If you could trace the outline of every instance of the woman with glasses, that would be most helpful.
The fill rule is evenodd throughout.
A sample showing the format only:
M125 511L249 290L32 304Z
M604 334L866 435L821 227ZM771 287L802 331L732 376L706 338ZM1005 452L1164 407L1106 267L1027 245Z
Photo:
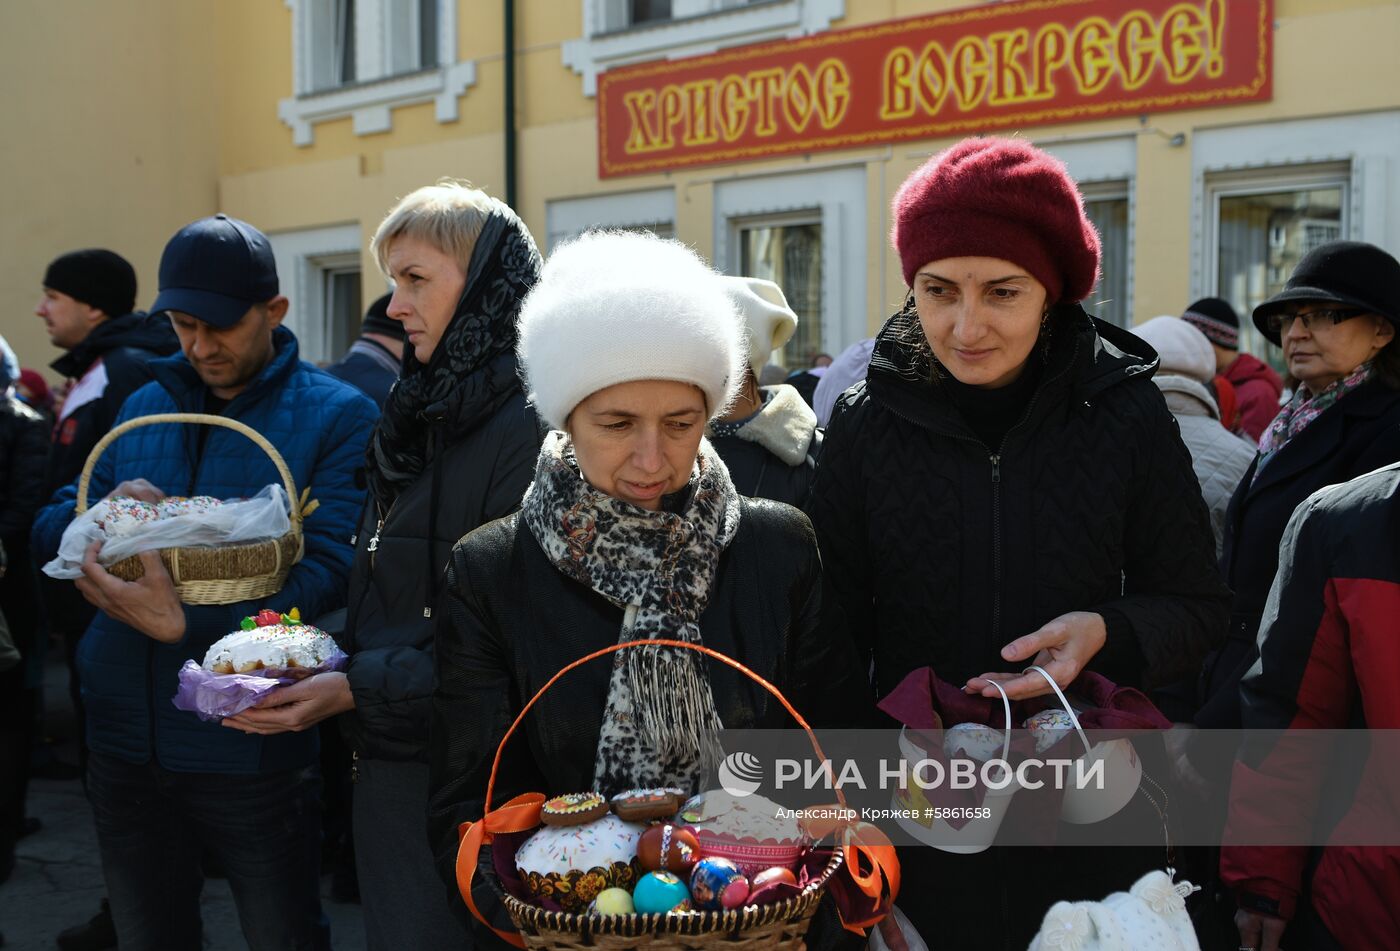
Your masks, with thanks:
M1206 703L1195 719L1199 726L1228 729L1240 727L1239 682L1257 657L1256 636L1278 565L1279 542L1296 507L1321 487L1342 483L1400 459L1400 346L1396 342L1396 326L1400 321L1400 262L1378 247L1366 243L1341 241L1320 246L1303 258L1281 292L1254 309L1253 322L1266 337L1282 347L1289 373L1299 381L1296 391L1262 436L1258 455L1233 496L1227 514L1221 566L1234 595L1228 640L1205 670Z

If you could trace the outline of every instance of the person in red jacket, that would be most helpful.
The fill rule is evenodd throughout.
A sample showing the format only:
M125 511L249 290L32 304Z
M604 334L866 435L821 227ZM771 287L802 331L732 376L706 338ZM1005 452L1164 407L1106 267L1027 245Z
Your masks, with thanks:
M1190 305L1181 317L1204 333L1211 342L1216 356L1217 373L1234 388L1237 400L1239 429L1256 443L1278 412L1282 383L1278 374L1267 364L1248 353L1240 353L1238 347L1239 318L1230 304L1220 298L1204 298Z
M1314 494L1295 511L1283 539L1280 564L1261 629L1260 657L1240 685L1245 730L1331 730L1360 726L1372 731L1400 729L1400 694L1393 688L1400 669L1400 638L1396 638L1395 618L1400 615L1400 466L1399 462ZM1229 824L1221 854L1221 880L1236 893L1240 907L1236 920L1243 948L1277 951L1286 932L1286 946L1322 950L1377 947L1378 936L1400 934L1400 847L1329 844L1319 849L1306 846L1258 845L1280 829L1309 829L1332 808L1321 803L1331 770L1297 766L1299 742L1273 741L1248 733L1232 778ZM1396 771L1373 756L1345 797L1345 812L1327 828L1328 843L1396 840L1380 830L1395 828Z

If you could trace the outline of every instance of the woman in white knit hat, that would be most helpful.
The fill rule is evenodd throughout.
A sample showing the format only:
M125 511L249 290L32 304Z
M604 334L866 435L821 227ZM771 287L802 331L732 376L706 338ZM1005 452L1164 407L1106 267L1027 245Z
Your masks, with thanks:
M657 637L705 643L771 680L813 723L850 723L863 714L866 681L850 644L819 625L820 562L807 517L785 504L742 498L702 432L729 405L745 371L743 328L718 277L686 246L636 234L592 233L558 249L521 310L519 353L533 404L551 428L519 513L481 527L456 545L449 566L450 611L438 634L429 825L441 875L454 895L459 824L480 819L493 753L517 711L560 669L584 655L619 642ZM634 787L678 786L692 792L717 753L715 730L787 726L787 717L765 692L734 671L691 652L645 647L581 667L543 696L501 760L493 802L531 790L553 795L595 789L609 795Z
M799 322L778 285L771 281L746 277L721 277L721 283L741 317L746 331L747 357L737 395L725 413L711 423L707 435L726 466L740 495L771 499L800 507L805 504L823 439L815 413L794 387L786 384L760 386L758 377L773 351L790 340Z

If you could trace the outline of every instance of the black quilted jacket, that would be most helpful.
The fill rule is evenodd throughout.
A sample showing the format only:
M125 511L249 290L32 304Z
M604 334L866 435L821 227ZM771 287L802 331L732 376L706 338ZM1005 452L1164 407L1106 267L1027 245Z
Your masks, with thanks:
M438 614L445 612L444 570L452 545L472 530L517 508L532 477L540 443L538 423L519 386L514 355L507 355L472 373L448 400L432 408L429 442L437 447L422 474L401 492L381 521L372 494L357 536L346 627L342 642L350 658L346 671L356 707L339 718L348 746L363 758L426 761L431 692L433 685L433 643Z
M480 818L493 755L513 717L553 674L575 659L618 642L624 612L586 586L566 577L549 561L517 514L482 526L454 547L449 564L448 612L438 630L431 748L430 841L454 908L464 920L468 912L457 894L454 872L459 823ZM772 501L743 499L738 534L721 555L709 601L699 620L705 644L742 662L777 687L815 727L857 726L868 711L865 676L839 626L821 623L821 566L810 524L798 510ZM571 672L544 696L506 748L493 798L495 807L527 790L551 794L589 789L612 663L604 657ZM717 711L726 729L785 728L793 725L787 715L761 688L719 662L707 661ZM479 928L479 947L496 946Z
M997 448L982 444L901 338L916 316L902 313L890 318L877 341L867 382L844 395L829 428L809 507L827 570L859 641L873 657L877 694L889 692L910 671L928 665L950 683L1008 667L998 653L1005 644L1068 611L1095 611L1106 618L1109 642L1090 666L1120 683L1151 688L1193 672L1223 635L1230 597L1217 572L1208 513L1175 421L1150 378L1158 358L1145 341L1088 316L1077 304L1052 314L1053 340L1027 413Z

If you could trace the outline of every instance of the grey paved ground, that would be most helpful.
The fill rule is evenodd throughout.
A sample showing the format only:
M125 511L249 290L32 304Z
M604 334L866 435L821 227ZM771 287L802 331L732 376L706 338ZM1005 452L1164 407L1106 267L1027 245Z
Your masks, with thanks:
M104 892L90 811L78 781L35 780L30 789L29 814L41 818L44 828L19 843L17 868L8 882L0 887L0 931L5 937L5 950L55 949L55 934L94 915ZM226 881L208 880L204 889L202 910L205 927L205 949L228 951L247 948L239 929L235 908ZM323 902L331 923L335 951L364 951L364 938L359 906ZM46 673L46 697L50 704L49 733L72 737L72 712L66 701L65 672L60 664L51 663ZM72 746L60 746L57 753L70 762L76 759Z

